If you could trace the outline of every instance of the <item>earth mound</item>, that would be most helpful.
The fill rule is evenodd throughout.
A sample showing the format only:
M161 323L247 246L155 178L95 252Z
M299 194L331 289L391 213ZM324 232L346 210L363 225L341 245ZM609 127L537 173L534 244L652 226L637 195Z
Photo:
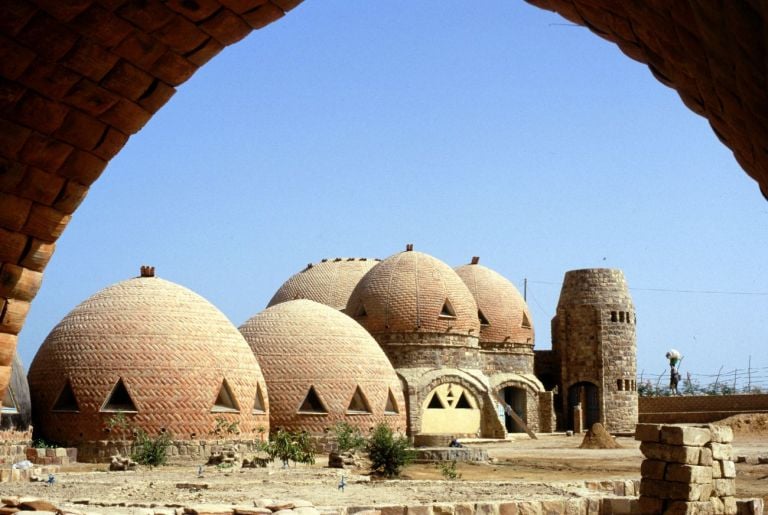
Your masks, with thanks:
M722 425L727 425L731 427L735 435L768 435L768 413L752 413L750 414L741 414L732 416L718 421L717 424Z
M595 423L586 433L582 442L579 448L586 449L611 449L622 448L607 431L601 423Z

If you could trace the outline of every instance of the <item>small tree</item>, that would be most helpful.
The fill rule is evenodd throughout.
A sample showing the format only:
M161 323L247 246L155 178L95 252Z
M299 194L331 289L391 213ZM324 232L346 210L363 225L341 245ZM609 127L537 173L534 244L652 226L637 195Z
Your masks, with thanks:
M348 423L342 421L333 426L332 430L335 436L338 449L338 452L356 451L365 447L366 445L366 440L359 428Z
M367 449L372 465L372 470L385 476L390 478L399 476L402 468L413 461L415 454L411 448L407 438L400 436L395 436L392 430L382 422L376 426L368 442Z
M172 441L172 436L166 432L161 432L155 437L151 437L142 429L136 430L136 436L133 448L132 459L142 465L155 466L164 465L167 461L167 450Z
M297 463L315 464L315 454L310 437L306 432L293 433L280 429L270 437L270 441L265 446L265 451L269 454L272 459L278 458L283 462L283 466L287 467L290 461Z

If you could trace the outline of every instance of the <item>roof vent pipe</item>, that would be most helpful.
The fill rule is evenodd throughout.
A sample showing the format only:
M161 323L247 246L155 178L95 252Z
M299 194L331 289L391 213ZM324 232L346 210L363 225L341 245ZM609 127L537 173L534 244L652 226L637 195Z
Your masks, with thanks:
M406 251L413 251L413 244L411 243L407 244L406 245Z
M142 265L140 269L140 277L154 277L155 275L155 267L152 266Z
M473 265L477 265L479 262L479 256L473 256L471 260L471 264Z

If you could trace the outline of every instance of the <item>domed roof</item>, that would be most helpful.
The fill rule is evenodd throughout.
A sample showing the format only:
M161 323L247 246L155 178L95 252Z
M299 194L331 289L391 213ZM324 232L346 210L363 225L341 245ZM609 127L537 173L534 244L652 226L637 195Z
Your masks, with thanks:
M274 427L320 433L342 420L366 430L380 422L386 423L393 429L405 430L405 403L400 382L387 358L375 340L358 324L346 315L329 307L309 300L301 299L282 303L266 309L244 323L240 330L259 360L270 391L270 423Z
M26 374L25 376L23 365L17 353L13 357L11 375L9 384L2 402L2 415L0 418L0 429L6 430L10 429L23 431L29 428L31 421L31 415L30 394Z
M408 250L385 259L364 276L353 291L348 302L346 312L361 324L372 334L427 332L449 334L479 335L480 325L477 316L477 307L471 293L453 269L442 261L424 253Z
M499 343L505 342L533 344L534 333L530 315L527 305L517 289L510 281L498 273L478 263L476 258L472 263L458 267L456 272L470 290L478 306L478 311L477 315L481 325L480 332L480 342Z
M332 260L323 259L320 263L310 264L303 270L289 278L277 291L269 302L268 307L287 301L304 298L327 305L338 310L343 310L354 287L365 274L381 260L376 259L360 258L336 258Z
M131 422L151 434L166 430L179 439L208 439L218 419L236 422L242 435L256 435L260 429L268 430L266 385L257 362L247 343L226 316L201 296L181 286L153 276L143 276L116 284L98 292L73 309L50 333L36 355L28 374L35 428L47 439L70 443L106 439L105 424L117 413L125 413Z
M621 269L596 268L566 271L558 303L558 309L567 305L632 305L632 300L626 280Z

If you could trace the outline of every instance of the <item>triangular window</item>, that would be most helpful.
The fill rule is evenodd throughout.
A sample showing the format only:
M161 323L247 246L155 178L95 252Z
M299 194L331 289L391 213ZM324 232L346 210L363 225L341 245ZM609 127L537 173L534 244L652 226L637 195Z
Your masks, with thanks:
M260 384L257 383L257 389L253 408L252 413L265 413L265 406L264 399L261 388Z
M52 411L57 412L79 412L79 406L69 380L67 380L52 408Z
M522 326L522 327L526 328L530 328L531 326L530 320L529 319L526 313L523 313Z
M365 317L367 316L367 312L364 305L361 303L358 307L356 312L354 316L357 317Z
M486 326L490 325L488 320L485 316L481 310L478 310L478 318L482 326Z
M473 407L467 398L464 392L462 392L459 397L459 398L454 406L455 409L473 409Z
M298 411L302 413L306 413L327 414L328 411L313 386L311 386L307 394Z
M2 402L2 414L18 414L18 409L16 403L15 398L10 385L8 385L4 396Z
M223 379L213 407L211 411L214 412L239 412L239 408L234 395L226 379Z
M446 317L455 318L456 316L455 310L453 308L449 300L447 299L446 299L442 307L440 314L441 317Z
M353 396L348 407L347 411L357 413L371 413L371 410L367 400L359 386L357 386Z
M138 411L122 379L119 378L106 400L102 406L100 411L105 412L136 412Z
M427 408L430 409L446 409L445 406L437 393L435 393L430 400L428 405Z
M399 411L395 398L391 390L388 391L388 396L384 411L387 413L397 414Z

